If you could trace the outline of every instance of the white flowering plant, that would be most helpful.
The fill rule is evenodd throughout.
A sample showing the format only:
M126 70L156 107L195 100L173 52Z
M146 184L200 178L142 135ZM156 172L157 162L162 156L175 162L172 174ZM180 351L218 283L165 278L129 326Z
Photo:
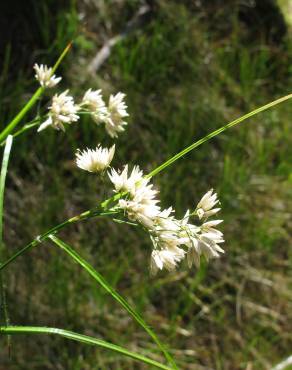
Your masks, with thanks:
M184 149L147 174L137 165L124 164L119 170L112 166L118 145L114 142L110 148L103 147L99 142L95 148L78 149L75 154L76 166L80 169L102 177L107 176L112 186L112 196L90 209L55 226L35 238L27 245L0 265L0 272L21 255L48 240L65 252L89 274L101 287L107 291L152 338L165 357L166 364L154 360L148 357L100 339L72 332L64 329L33 326L22 326L10 325L7 309L4 310L6 325L0 326L0 334L7 335L22 333L30 334L37 333L59 335L69 339L106 348L145 363L152 367L169 370L178 368L174 358L152 329L146 324L142 316L86 261L67 243L57 236L59 230L79 221L95 217L111 217L114 221L118 217L119 222L141 227L148 236L151 249L149 256L150 273L155 276L160 270L174 271L184 259L189 268L200 266L201 257L207 260L220 257L224 252L221 245L224 241L223 233L217 228L223 220L214 218L221 209L217 194L213 189L209 190L201 198L196 206L192 206L181 218L177 217L173 207L162 209L159 199L159 193L152 182L153 177L170 166L189 152L222 132L257 114L291 98L290 94L265 105L223 126ZM70 48L69 44L54 66L50 68L45 65L34 64L35 77L41 85L24 107L0 134L0 144L5 145L0 180L0 244L3 245L3 205L6 175L13 138L23 134L28 130L35 129L37 133L49 128L66 131L71 124L77 124L81 114L89 114L93 122L104 127L111 139L117 139L127 126L128 109L125 94L120 92L110 96L106 104L102 91L89 88L79 102L66 90L53 96L48 112L16 130L27 112L31 110L44 92L57 86L62 78L55 75L56 70Z

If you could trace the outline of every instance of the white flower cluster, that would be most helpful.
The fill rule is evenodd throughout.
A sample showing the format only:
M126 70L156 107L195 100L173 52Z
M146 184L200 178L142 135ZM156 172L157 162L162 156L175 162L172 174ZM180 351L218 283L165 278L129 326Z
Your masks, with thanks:
M220 208L212 208L219 202L216 194L211 190L205 194L192 214L188 210L182 219L176 219L172 208L161 210L159 205L159 201L156 197L158 192L154 190L149 178L144 177L142 171L136 165L129 175L127 166L121 171L117 171L113 169L109 172L109 177L115 188L115 192L123 192L127 193L126 197L119 200L119 207L124 210L130 220L138 222L148 231L154 247L152 252L150 265L152 274L156 274L158 270L165 268L169 271L175 269L178 263L186 257L190 268L194 262L195 266L199 266L202 254L207 260L217 257L225 251L218 245L224 242L222 232L214 228L223 221L217 220L207 221L208 217L218 212ZM190 223L191 216L197 216L199 220L203 221L200 226Z
M190 268L194 263L198 268L202 254L207 259L219 257L224 251L220 246L224 241L222 232L216 228L223 220L208 220L209 217L215 215L220 209L215 207L218 203L217 194L210 190L204 195L193 212L187 211L182 219L175 218L172 207L162 210L157 199L158 191L154 189L149 177L145 176L138 166L134 166L130 172L127 164L122 171L118 171L113 168L107 173L116 193L122 194L117 207L125 212L130 221L138 222L148 232L153 244L150 266L152 274L156 274L158 270L165 268L170 271L175 269L178 263L186 257ZM95 150L77 151L76 156L77 166L90 172L100 172L105 170L110 164L113 158L115 147L109 149L99 146ZM201 225L195 225L190 222L191 217L197 217Z
M106 105L102 96L101 90L94 90L90 89L86 91L80 104L75 104L73 97L68 94L68 90L58 95L54 95L51 106L49 108L48 119L39 126L38 132L50 126L56 129L65 129L64 124L70 124L79 120L79 115L82 111L91 115L93 119L97 124L104 123L107 133L113 138L117 137L120 132L124 131L124 126L128 125L125 119L128 115L127 110L127 106L124 100L126 95L120 92L115 95L110 95L108 105ZM44 65L40 65L35 64L34 67L36 73L35 77L43 87L53 87L62 79L53 75L52 69Z
M124 131L124 127L128 123L123 119L128 116L127 110L127 106L124 101L125 96L126 95L120 92L115 95L110 95L108 106L106 106L101 93L101 90L93 90L89 89L85 94L82 101L81 106L87 108L91 114L93 118L96 123L104 123L107 133L113 138L117 137L119 132Z
M95 150L87 149L83 151L77 150L76 157L76 163L78 167L89 172L101 172L105 170L110 164L113 158L115 151L115 144L110 149L102 148L99 144Z
M39 132L43 130L49 126L51 126L56 129L60 129L65 131L64 123L69 124L78 121L79 117L77 113L78 113L78 107L74 103L74 101L72 97L68 95L68 90L67 90L59 95L58 94L54 95L52 101L52 105L49 107L50 111L48 119L39 126L38 131Z
M46 65L40 64L42 65L35 64L34 67L35 73L36 71L35 77L39 82L42 87L47 88L51 88L55 86L60 82L62 78L60 77L56 77L53 73L53 72L52 68L48 68Z

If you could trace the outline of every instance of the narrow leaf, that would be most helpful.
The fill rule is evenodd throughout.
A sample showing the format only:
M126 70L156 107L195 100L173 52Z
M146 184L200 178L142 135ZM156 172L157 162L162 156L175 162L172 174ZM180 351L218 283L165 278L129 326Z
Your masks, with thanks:
M10 154L11 149L13 140L13 136L9 135L7 138L3 156L1 171L0 180L0 242L1 250L3 247L3 214L4 196L5 184L8 165Z
M1 170L0 179L0 262L2 259L2 255L4 250L3 235L3 219L4 199L4 195L6 178L8 166L9 159L12 146L13 138L10 134L7 138L6 143L4 150ZM1 301L0 308L3 307L3 314L6 325L9 325L9 318L6 299L6 294L2 274L0 271L0 285ZM10 346L10 339L8 336L8 349Z
M66 338L72 340L91 345L99 346L121 354L123 355L156 367L157 368L167 370L172 370L169 367L140 354L130 351L123 347L110 343L106 341L89 336L80 334L70 331L62 329L46 327L20 326L8 326L4 327L0 327L0 333L5 334L37 334L58 335Z
M152 338L164 354L166 359L167 359L174 369L177 369L176 365L173 359L152 329L147 325L139 313L133 308L129 304L120 294L116 292L112 286L86 261L75 251L66 243L52 234L48 237L58 246L73 258L73 260L87 271L93 278L96 281L118 302L124 307L127 311L145 330Z
M204 137L190 145L172 157L150 172L146 177L152 177L156 175L172 164L179 159L191 151L207 141L223 132L228 129L259 113L269 109L287 100L292 98L292 94L290 94L285 96L271 102L252 111L232 121L218 129L210 133Z

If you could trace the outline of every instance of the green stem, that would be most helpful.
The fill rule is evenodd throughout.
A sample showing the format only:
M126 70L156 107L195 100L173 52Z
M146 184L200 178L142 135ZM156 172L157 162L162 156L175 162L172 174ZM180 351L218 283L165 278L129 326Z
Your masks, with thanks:
M119 213L116 211L110 211L104 212L99 208L97 207L90 210L84 212L79 215L69 219L53 227L44 233L38 236L28 244L13 255L10 258L0 265L0 271L3 269L17 258L26 252L39 244L48 238L50 235L55 233L62 229L66 226L77 222L83 220L95 217L101 217Z
M34 120L27 124L26 124L20 129L13 134L14 139L16 137L17 137L23 133L29 130L34 127L38 126L40 122L40 118L38 118Z
M0 134L0 142L4 141L8 135L9 134L10 134L20 121L25 115L35 104L44 91L45 90L43 87L39 87L37 90L27 103L14 118L4 129Z
M285 96L271 102L248 113L242 116L214 131L210 133L203 138L195 142L178 153L172 157L150 172L146 177L152 177L156 175L182 157L191 151L207 141L228 129L259 113L269 109L291 98L292 98L292 94L290 94Z
M0 142L4 141L6 138L13 130L18 124L21 120L26 114L35 104L39 98L43 93L46 89L40 86L26 104L20 111L13 119L3 130L0 134ZM69 50L71 46L71 43L67 45L67 46L62 53L56 62L52 69L53 74Z
M29 130L34 127L38 126L40 121L40 118L38 117L26 124L20 129L16 131L16 132L12 134L13 138L17 137L23 133ZM7 138L0 143L0 146L3 146L6 142Z
M178 369L173 359L164 346L160 341L156 335L149 327L145 322L139 313L136 312L121 295L115 291L105 279L85 260L75 251L66 243L61 240L54 235L49 235L49 237L54 243L68 254L72 259L89 273L93 278L96 281L118 302L119 302L124 309L133 317L138 324L142 326L145 330L158 346L163 353L167 361L172 365L173 369Z
M20 326L10 326L6 327L0 327L0 333L5 334L37 334L58 335L68 339L87 344L102 347L131 358L138 361L143 362L148 365L154 366L157 368L165 370L171 370L171 368L149 358L116 345L90 336L80 334L70 331L62 329L46 327Z

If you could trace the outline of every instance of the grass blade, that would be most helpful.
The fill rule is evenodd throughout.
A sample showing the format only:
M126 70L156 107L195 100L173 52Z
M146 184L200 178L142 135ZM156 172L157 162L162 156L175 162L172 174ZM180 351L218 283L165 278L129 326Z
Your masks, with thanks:
M4 195L6 178L8 166L9 159L12 146L13 138L10 134L7 138L6 143L4 150L1 170L0 179L0 260L2 259L2 255L4 250L3 235L3 219L4 199ZM1 307L3 307L3 314L5 322L8 327L9 323L9 317L7 308L6 295L2 274L0 271L0 280L1 302ZM10 341L8 336L8 349L10 346Z
M46 327L20 326L9 326L5 327L0 327L0 334L37 334L58 335L66 338L72 340L91 345L99 346L121 354L123 355L155 367L160 369L167 370L172 370L169 367L142 355L128 350L124 348L100 339L95 338L90 336L80 334L70 331L62 329Z
M285 96L271 102L252 111L232 121L218 129L210 133L201 139L195 142L178 153L163 163L148 174L147 177L152 177L156 175L172 164L179 159L191 151L207 141L223 132L228 129L259 113L269 109L287 100L292 98L292 94L290 94Z
M5 145L2 163L0 179L0 242L1 250L3 247L3 212L4 198L5 184L8 165L11 149L13 140L13 136L9 135L6 141L6 145Z
M65 242L53 235L50 235L49 238L58 246L68 254L71 256L73 260L87 271L112 297L124 307L127 311L144 329L150 336L158 346L164 354L164 355L167 360L171 365L173 369L178 369L173 359L166 349L164 345L160 341L157 336L150 328L145 322L138 312L129 305L127 301L114 290L111 286L96 270Z

